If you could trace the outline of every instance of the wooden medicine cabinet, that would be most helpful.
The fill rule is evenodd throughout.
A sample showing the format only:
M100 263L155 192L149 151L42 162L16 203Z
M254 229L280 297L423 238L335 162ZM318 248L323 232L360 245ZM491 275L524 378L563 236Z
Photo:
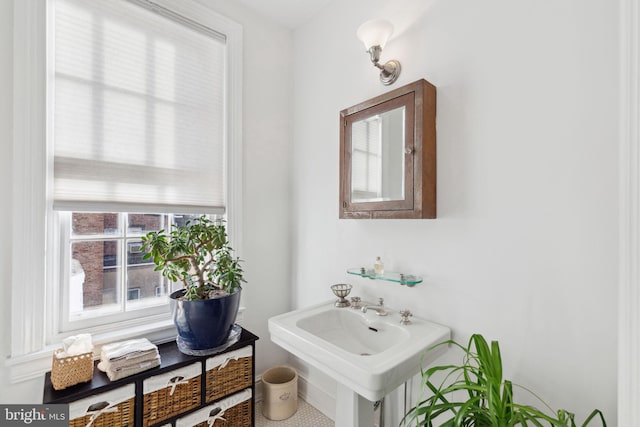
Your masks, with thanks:
M436 218L436 87L423 79L340 111L340 218Z

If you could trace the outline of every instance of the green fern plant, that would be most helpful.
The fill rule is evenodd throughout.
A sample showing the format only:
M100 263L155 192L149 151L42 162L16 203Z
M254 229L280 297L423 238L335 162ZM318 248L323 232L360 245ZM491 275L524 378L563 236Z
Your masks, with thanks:
M476 334L471 337L466 348L451 339L435 346L451 345L463 351L463 362L459 365L447 365L435 366L421 372L422 379L421 383L422 391L431 393L430 397L421 400L407 413L402 421L400 426L423 426L430 427L437 425L444 427L493 427L530 426L577 427L574 414L562 409L555 413L540 399L534 393L503 378L502 360L498 341L492 341L490 347L482 335ZM540 400L549 411L544 412L532 406L514 403L514 386L526 390ZM600 419L602 426L606 427L606 422L601 411L595 408L580 426L584 427L596 419ZM434 382L434 375L444 373L444 380L438 383Z
M142 259L150 259L154 262L156 271L161 271L163 276L174 282L181 282L185 290L183 298L190 301L214 298L222 295L231 294L241 288L241 284L245 282L240 259L233 256L233 250L229 245L224 222L220 220L213 221L204 215L179 226L174 224L170 232L163 230L148 233L142 237L143 244L142 249L146 252Z

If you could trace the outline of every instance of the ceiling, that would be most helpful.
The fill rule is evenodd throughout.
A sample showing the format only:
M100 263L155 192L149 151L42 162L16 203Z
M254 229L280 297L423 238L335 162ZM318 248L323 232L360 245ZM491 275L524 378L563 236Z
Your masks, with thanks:
M283 25L289 28L294 29L307 22L320 10L332 0L238 0L258 13L267 17L278 23Z

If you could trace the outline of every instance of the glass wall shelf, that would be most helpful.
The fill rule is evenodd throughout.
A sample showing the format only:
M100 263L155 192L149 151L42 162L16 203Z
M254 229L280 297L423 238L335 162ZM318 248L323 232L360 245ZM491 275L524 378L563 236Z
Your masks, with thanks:
M358 276L375 280L382 280L394 282L411 287L423 281L422 277L408 274L386 271L381 275L376 275L373 269L359 268L352 268L347 270L347 273Z

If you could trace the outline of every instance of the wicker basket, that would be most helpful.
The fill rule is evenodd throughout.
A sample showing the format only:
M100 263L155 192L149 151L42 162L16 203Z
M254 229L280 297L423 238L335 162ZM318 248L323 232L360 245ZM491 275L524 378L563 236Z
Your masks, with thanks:
M135 421L135 384L127 384L127 385L102 393L70 403L69 408L69 427L134 427Z
M176 420L175 427L251 427L253 424L253 402L251 389L246 389L241 391Z
M134 427L134 410L135 404L134 398L131 398L112 407L114 410L113 412L107 411L90 415L86 415L82 417L69 420L69 427Z
M253 368L252 347L248 346L241 349L208 359L206 363L206 402L208 403L235 392L252 386L253 380Z
M56 355L64 350L59 349L54 352L53 357L51 375L51 382L55 390L62 390L76 384L91 381L93 377L94 364L92 352L84 353L79 355L60 358Z
M143 384L144 393L143 404L143 426L146 427L166 420L199 406L201 402L201 378L202 366L199 362L146 380ZM161 384L160 388L156 384Z
M193 427L248 427L252 426L252 415L251 408L253 400L251 399L234 406L226 410L224 414L224 420L221 419L216 421L213 425L210 425L208 421L203 421Z

